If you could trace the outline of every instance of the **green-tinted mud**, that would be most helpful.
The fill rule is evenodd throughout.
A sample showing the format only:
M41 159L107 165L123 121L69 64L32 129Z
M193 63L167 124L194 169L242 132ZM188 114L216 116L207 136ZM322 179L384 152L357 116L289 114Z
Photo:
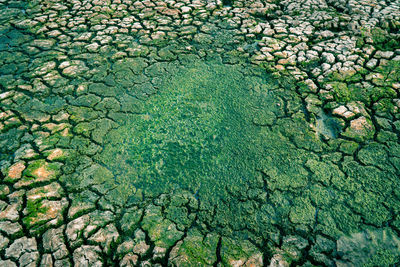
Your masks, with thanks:
M85 105L96 102L96 94L111 94L120 101L122 113L109 110L107 117L90 124L80 123L73 130L82 134L91 132L90 136L98 143L96 151L102 151L94 155L95 164L77 173L76 188L83 188L96 181L102 183L105 197L118 205L122 205L133 198L149 199L171 191L187 191L200 201L202 209L197 218L210 227L227 234L233 231L248 229L249 233L269 239L283 227L286 231L319 231L334 238L363 229L363 219L380 228L391 216L386 203L396 201L390 188L394 184L399 184L395 177L398 171L391 163L393 148L371 143L352 156L345 156L335 151L340 147L344 148L351 142L336 138L324 143L308 125L301 100L293 90L295 84L278 82L266 74L264 70L243 64L229 65L216 62L189 61L150 66L139 60L115 63L112 74L108 75L114 87L89 85L90 93L76 98ZM157 85L140 81L142 71L149 75L157 69ZM177 211L175 222L184 226L186 215ZM380 217L376 219L371 212L379 209ZM378 162L371 160L376 153L380 153ZM356 214L350 211L349 206L357 210ZM88 150L82 142L82 151Z
M121 126L109 133L105 139L105 147L98 160L113 171L116 183L133 185L144 190L149 194L156 195L174 188L182 188L197 194L211 197L233 185L254 184L256 163L262 150L260 136L261 127L253 123L254 115L261 113L266 122L272 124L280 110L281 100L273 91L274 87L267 77L262 77L252 73L243 73L242 66L227 66L220 64L193 63L175 69L173 75L166 75L158 92L143 103L140 114L123 116L118 122Z

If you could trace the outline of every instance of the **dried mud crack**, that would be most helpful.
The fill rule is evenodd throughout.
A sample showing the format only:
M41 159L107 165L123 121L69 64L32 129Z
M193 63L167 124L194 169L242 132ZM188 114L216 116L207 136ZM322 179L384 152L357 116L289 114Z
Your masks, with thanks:
M397 266L400 262L400 92L400 1L313 0L261 1L256 0L110 1L5 1L0 2L0 266Z

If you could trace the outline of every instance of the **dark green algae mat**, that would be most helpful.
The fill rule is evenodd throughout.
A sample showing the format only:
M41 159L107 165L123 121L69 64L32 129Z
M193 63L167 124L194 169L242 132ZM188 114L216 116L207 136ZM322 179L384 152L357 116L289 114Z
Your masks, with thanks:
M277 233L322 234L336 239L345 234L357 232L370 227L383 227L390 221L395 225L399 225L400 221L395 215L399 208L399 166L397 161L400 150L400 144L393 142L389 145L372 142L364 144L354 152L343 148L349 141L341 139L322 140L311 128L300 97L295 92L293 82L274 79L262 69L244 64L224 64L219 61L203 61L195 57L194 60L167 62L148 64L146 60L139 58L121 60L112 65L110 73L101 81L89 84L87 93L69 102L77 106L70 109L72 117L89 116L76 107L90 104L91 98L104 97L102 107L108 111L103 118L98 118L92 123L78 123L74 129L75 133L88 136L96 144L102 147L100 152L93 152L94 165L84 166L85 159L69 163L78 166L72 180L69 175L66 183L75 188L101 183L108 200L118 206L151 200L165 193L186 191L193 195L201 203L197 220L205 225L208 230L230 235L235 234L246 238L250 236L258 240L273 240ZM77 151L90 149L90 144L74 139L71 144ZM174 222L185 225L185 214L176 214Z

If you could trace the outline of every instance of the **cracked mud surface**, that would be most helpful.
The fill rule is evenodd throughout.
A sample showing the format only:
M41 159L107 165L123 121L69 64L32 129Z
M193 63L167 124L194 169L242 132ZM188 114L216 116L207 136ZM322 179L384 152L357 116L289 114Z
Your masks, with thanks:
M48 1L40 0L27 2L0 1L0 266L397 266L400 262L400 92L400 1L351 0L225 1L186 0L180 1Z

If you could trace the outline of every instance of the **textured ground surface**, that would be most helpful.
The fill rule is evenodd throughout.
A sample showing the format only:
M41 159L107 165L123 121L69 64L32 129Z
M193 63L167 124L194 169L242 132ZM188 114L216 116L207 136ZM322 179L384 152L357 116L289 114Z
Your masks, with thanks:
M282 1L200 0L142 1L72 0L64 1L38 0L29 2L0 0L0 266L392 266L400 263L400 2L391 0L292 0Z

